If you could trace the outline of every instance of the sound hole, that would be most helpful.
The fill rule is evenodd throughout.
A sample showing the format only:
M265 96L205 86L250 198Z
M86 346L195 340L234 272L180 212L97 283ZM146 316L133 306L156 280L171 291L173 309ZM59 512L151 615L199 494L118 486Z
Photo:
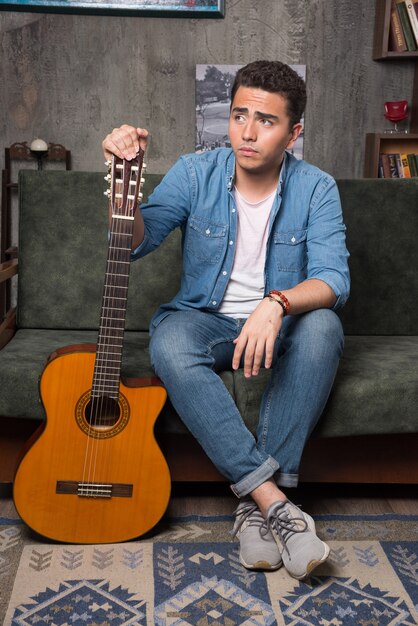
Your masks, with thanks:
M110 397L104 396L98 398L91 398L85 408L85 419L89 426L100 431L105 431L113 428L120 418L120 409L118 401Z

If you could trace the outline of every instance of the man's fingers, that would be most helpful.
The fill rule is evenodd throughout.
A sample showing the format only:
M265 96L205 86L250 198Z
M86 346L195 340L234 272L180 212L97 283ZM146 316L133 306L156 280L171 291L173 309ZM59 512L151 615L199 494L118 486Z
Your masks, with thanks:
M128 160L132 160L138 152L140 147L145 151L147 146L149 132L145 129L137 128L127 125L123 125L119 128L115 128L102 142L102 147L107 160L113 153L120 158Z

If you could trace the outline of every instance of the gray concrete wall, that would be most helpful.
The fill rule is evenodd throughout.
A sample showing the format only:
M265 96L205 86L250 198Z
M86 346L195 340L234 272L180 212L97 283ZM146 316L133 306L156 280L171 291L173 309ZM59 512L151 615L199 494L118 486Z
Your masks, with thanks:
M307 64L308 105L305 120L305 158L337 177L362 177L365 133L381 130L386 123L383 117L383 101L412 97L413 62L377 63L372 61L374 0L226 0L226 17L222 20L95 16L0 12L2 86L0 92L1 128L0 157L3 165L3 147L17 141L30 141L38 135L49 142L62 143L72 151L73 169L88 170L104 169L100 147L101 139L110 129L124 121L147 127L153 136L147 158L150 172L165 172L180 153L194 150L195 131L194 82L196 64L242 64L258 58L278 59L288 63Z

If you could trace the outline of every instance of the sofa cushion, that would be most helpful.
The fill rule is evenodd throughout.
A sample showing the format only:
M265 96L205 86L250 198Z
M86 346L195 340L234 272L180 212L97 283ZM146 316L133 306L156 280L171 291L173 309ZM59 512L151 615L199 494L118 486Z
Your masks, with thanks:
M346 345L333 390L323 415L314 434L323 437L390 433L418 432L418 337L353 337L346 337ZM21 329L2 351L0 362L0 415L44 419L43 408L38 400L38 381L48 356L58 348L67 345L96 342L97 335L96 331L66 331ZM222 380L233 397L250 430L255 434L257 426L261 394L269 378L269 371L262 369L258 377L246 379L240 369L236 372L222 372ZM154 375L149 360L147 333L135 332L126 332L123 352L122 377L130 378ZM186 429L168 401L157 422L157 432L184 433Z
M45 413L39 398L38 383L48 357L58 349L68 345L77 345L85 343L97 343L97 331L81 331L29 329L20 329L1 352L0 365L0 415L12 417L21 417L37 419L45 419ZM122 377L131 378L155 376L149 361L148 342L148 333L138 332L126 332L124 338L122 369ZM166 432L185 433L186 429L172 408L171 404L167 402L158 420L156 429ZM223 372L221 377L229 392L233 394L233 376L231 372Z
M332 392L320 421L313 436L330 437L372 434L418 432L418 337L368 337L350 336L345 338L345 347ZM268 370L261 370L257 378L246 379L241 369L234 373L234 392L237 405L252 432L256 432L262 390L269 380L270 374Z

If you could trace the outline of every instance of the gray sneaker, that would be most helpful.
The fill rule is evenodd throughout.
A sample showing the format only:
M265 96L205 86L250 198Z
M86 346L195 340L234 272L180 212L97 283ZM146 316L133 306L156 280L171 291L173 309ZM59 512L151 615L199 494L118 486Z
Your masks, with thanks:
M328 545L319 539L316 534L314 521L311 516L304 512L289 501L283 502L279 501L270 506L267 516L266 530L270 530L277 543L285 567L289 574L295 578L302 579L306 577L319 565L327 559L330 550Z
M239 560L244 567L251 570L261 570L270 571L279 569L282 565L282 561L278 546L271 532L266 526L266 521L262 514L255 503L252 499L242 499L235 512L236 517L234 527L232 533L234 537L238 536L240 541Z

